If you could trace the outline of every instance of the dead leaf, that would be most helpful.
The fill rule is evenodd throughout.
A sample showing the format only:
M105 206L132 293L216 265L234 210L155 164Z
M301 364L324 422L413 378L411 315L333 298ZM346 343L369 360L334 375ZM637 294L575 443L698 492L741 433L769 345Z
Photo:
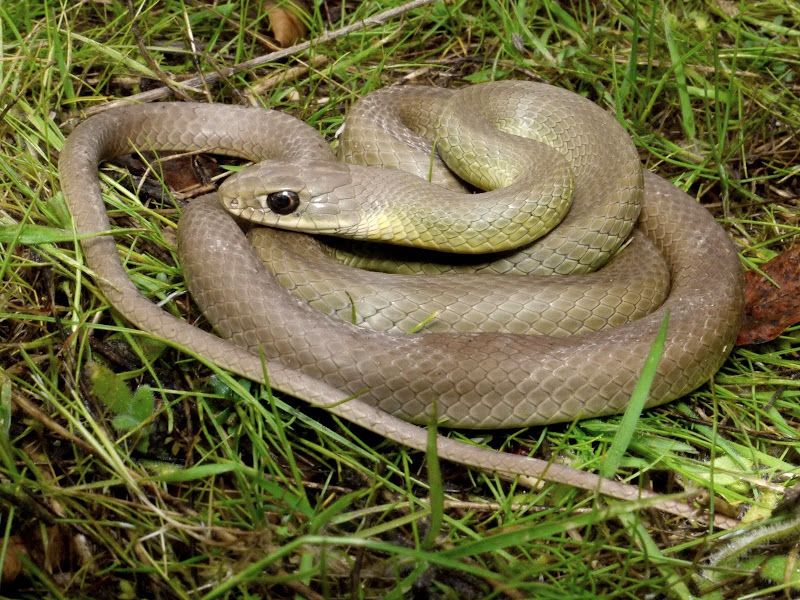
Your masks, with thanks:
M265 0L263 7L267 10L271 28L274 37L281 47L291 46L301 39L308 31L300 15L308 15L308 8L302 0L283 0L276 2L269 0Z
M14 534L9 537L8 546L2 572L0 576L0 583L10 583L20 575L23 566L20 556L25 557L49 574L56 572L65 567L69 557L71 540L66 529L62 526L47 526L44 538L40 529L36 527L22 535Z
M169 189L181 192L202 186L212 177L222 172L218 164L212 158L202 155L183 156L175 157L160 163L161 172L164 178L165 183Z
M774 339L788 327L800 322L800 245L782 254L762 265L760 272L754 270L746 273L745 302L746 306L744 319L737 341L737 345L763 343Z
M18 555L28 556L23 539L18 535L11 535L8 540L6 555L0 575L0 583L9 583L15 580L20 573L22 568L22 564Z

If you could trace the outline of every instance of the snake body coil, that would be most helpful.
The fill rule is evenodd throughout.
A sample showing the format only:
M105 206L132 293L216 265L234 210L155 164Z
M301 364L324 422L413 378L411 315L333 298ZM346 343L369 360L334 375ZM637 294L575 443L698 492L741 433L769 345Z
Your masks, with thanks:
M82 240L87 262L112 306L137 326L226 368L256 380L264 380L259 353L263 351L272 386L315 402L334 401L350 394L363 394L357 399L332 410L398 441L419 446L419 437L385 412L411 422L425 423L435 402L439 419L449 426L483 428L522 426L617 413L624 410L666 311L670 313L667 343L652 388L649 405L660 404L690 392L713 376L733 346L742 308L742 278L736 254L720 225L694 200L656 175L629 168L620 189L603 182L601 192L615 200L598 210L615 218L635 211L626 198L632 195L642 198L636 226L663 255L673 282L664 304L649 315L611 330L558 338L495 333L409 335L370 331L317 313L293 297L266 272L230 216L214 201L193 202L182 215L179 247L185 275L194 296L217 331L239 347L173 318L139 295L122 268L111 236L90 237ZM201 150L293 165L292 178L301 178L306 164L322 165L328 181L308 182L312 199L336 189L349 204L357 187L347 180L347 167L334 162L325 140L298 120L273 111L214 105L164 104L116 109L87 120L68 138L59 163L63 189L79 235L110 231L99 189L97 166L101 160L133 150ZM603 111L581 98L582 124L571 126L569 110L560 108L561 99L572 95L546 86L515 82L478 86L477 99L498 95L503 100L487 110L495 114L505 103L535 111L540 93L550 119L563 121L543 129L537 143L576 147L579 158L570 175L557 176L560 183L574 178L576 200L562 224L572 228L565 234L553 233L530 245L524 257L501 260L542 265L559 273L565 265L592 264L598 255L611 255L627 235L619 219L608 225L575 209L594 202L592 170L606 174L618 161L611 156L614 146L630 147L627 137ZM389 174L373 175L373 187L392 187ZM552 132L560 128L573 135L565 143ZM556 248L556 260L540 253L543 246ZM415 109L409 92L403 92L407 112ZM382 141L376 137L365 152L372 155ZM611 232L613 243L594 235ZM468 455L459 457L464 463L479 464ZM337 219L330 214L317 220L328 223ZM497 470L519 469L495 464Z

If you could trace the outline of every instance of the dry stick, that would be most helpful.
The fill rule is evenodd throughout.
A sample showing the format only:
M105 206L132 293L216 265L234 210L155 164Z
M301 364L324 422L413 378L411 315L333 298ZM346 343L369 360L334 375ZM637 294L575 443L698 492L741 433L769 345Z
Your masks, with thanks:
M295 80L304 75L312 68L317 69L326 64L329 60L327 56L320 54L313 57L309 65L305 64L299 65L269 76L253 86L249 91L245 93L245 97L252 106L259 106L257 98L263 92L278 86L280 84Z
M344 36L361 29L380 24L397 16L433 2L435 0L414 0L401 6L383 12L358 22L324 34L312 40L274 52L204 75L192 78L175 84L184 88L198 88L204 84L213 84L223 78L273 62L306 50L315 45L324 43ZM165 86L130 96L123 100L117 100L91 108L86 111L87 116L134 102L148 102L168 97L173 94L173 89Z
M162 69L160 65L151 55L147 50L147 46L137 24L137 12L133 5L132 0L127 0L128 11L129 9L131 31L136 41L137 46L145 61L150 68L164 85L170 88L173 93L185 101L191 100L185 91L176 86L170 79L167 73Z

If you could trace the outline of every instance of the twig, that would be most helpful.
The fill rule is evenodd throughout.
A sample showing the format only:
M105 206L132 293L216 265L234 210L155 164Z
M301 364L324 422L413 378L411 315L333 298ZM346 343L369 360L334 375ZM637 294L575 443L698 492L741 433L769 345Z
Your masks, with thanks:
M89 444L63 427L53 419L43 413L39 408L20 393L12 392L12 399L16 406L22 410L29 416L49 429L59 436L74 444L89 454L97 455L95 449Z
M433 2L435 0L413 0L407 3L331 32L326 33L314 39L231 66L205 75L192 78L178 83L183 88L199 88L202 84L209 85L237 73L255 68L270 62L282 59L306 50L315 45L322 44L349 34L355 31L379 24L410 11ZM174 91L168 87L162 87L130 96L123 100L117 100L90 108L86 112L87 116L134 102L149 102L170 96Z
M303 64L269 76L253 86L249 91L245 93L245 97L252 106L258 105L257 98L260 94L279 85L296 79L306 74L312 68L318 69L328 62L328 57L324 55L320 54L313 57L310 66Z
M137 24L137 12L133 5L132 0L126 0L131 21L131 31L135 39L140 52L146 63L164 85L170 88L171 92L186 101L190 100L187 93L175 86L174 82L172 82L168 75L148 52L146 44Z

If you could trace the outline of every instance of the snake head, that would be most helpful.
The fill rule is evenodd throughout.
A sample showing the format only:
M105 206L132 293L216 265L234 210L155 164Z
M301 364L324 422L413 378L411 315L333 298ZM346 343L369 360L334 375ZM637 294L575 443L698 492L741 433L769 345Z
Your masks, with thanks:
M358 207L354 199L355 192L349 191L352 186L350 168L346 165L332 161L316 161L298 164L277 160L270 160L250 166L227 179L218 189L222 204L233 215L258 224L303 232L335 235L353 228L360 220Z

